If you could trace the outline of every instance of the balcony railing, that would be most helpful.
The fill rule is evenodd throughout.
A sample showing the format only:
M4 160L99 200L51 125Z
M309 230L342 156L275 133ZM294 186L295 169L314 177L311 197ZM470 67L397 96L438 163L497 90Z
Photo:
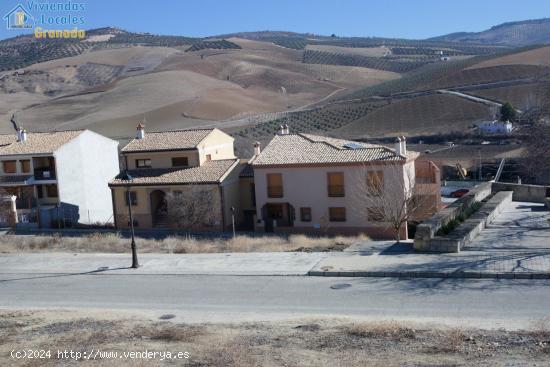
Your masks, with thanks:
M328 196L331 197L344 197L345 195L345 190L344 185L328 185Z
M17 198L16 201L16 208L19 209L31 209L35 207L36 207L37 202L35 198Z
M45 169L39 168L41 169L36 169L34 170L34 174L35 180L55 180L56 178L55 171L52 169Z
M267 190L268 192L268 197L273 198L282 198L283 196L283 186L268 186Z

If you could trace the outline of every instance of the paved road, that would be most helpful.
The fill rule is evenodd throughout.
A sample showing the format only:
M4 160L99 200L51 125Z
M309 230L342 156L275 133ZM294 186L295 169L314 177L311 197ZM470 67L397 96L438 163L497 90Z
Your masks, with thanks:
M80 275L0 274L0 308L19 309L23 308L116 309L151 312L156 316L168 313L177 314L177 321L186 322L255 321L324 316L404 320L489 327L525 328L550 315L550 281L490 280L383 279L365 278L318 278L298 276L251 276L119 275L106 274ZM342 284L350 285L340 289L330 288Z

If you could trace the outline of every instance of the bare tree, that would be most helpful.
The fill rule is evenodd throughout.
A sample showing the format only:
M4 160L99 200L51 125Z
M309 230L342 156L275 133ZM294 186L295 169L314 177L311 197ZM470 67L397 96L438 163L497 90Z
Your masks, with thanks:
M382 170L366 166L360 172L360 186L357 192L359 196L358 202L363 211L364 215L369 222L377 222L393 231L396 241L400 243L401 237L400 229L410 220L425 217L430 213L433 207L437 207L438 203L434 203L437 197L421 183L416 182L415 177L414 166L396 164L387 167Z
M207 188L201 187L197 185L191 185L180 191L169 192L166 196L167 214L172 222L176 227L188 230L212 226L216 224L218 217L219 210L216 209L217 205L212 191Z
M550 137L550 92L547 92L544 97L534 98L530 98L529 108L523 111L520 120L526 124L521 127L520 131L524 136L523 173L527 176L528 180L534 183L545 184L550 183L550 145L547 138Z

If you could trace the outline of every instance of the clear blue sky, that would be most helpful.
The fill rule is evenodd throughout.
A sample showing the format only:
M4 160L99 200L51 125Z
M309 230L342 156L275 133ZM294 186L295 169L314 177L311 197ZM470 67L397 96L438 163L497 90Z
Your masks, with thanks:
M371 36L413 38L424 38L459 31L480 31L502 22L537 18L550 17L550 0L544 0L398 0L264 0L159 0L155 1L103 0L34 0L34 4L43 3L84 3L85 10L66 12L30 12L34 17L49 16L83 16L85 24L79 26L86 29L108 26L114 26L133 31L192 36L204 36L243 31L280 30L330 35L334 33L340 36ZM28 8L31 1L1 0L0 11L2 17L19 3ZM5 19L0 29L0 40L17 35L18 31L6 30ZM62 29L63 27L49 25L48 29Z

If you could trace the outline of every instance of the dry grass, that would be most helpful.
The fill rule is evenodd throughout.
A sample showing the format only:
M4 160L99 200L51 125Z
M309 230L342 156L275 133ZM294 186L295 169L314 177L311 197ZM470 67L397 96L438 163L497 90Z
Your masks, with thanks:
M287 237L271 236L252 237L239 235L234 238L226 239L219 238L215 239L199 239L192 237L181 237L175 236L162 239L150 239L140 238L136 240L141 253L215 253L238 252L274 252L297 251L311 252L330 251L340 251L354 243L369 239L365 236L345 237L341 236L333 237L310 237L303 235L291 235ZM0 244L0 253L31 252L92 252L121 253L128 252L130 248L130 240L122 237L118 234L108 233L95 233L76 237L62 237L58 235L50 236L11 235L3 235Z
M75 311L44 311L18 312L0 311L0 366L154 366L169 365L246 367L259 366L347 366L501 366L548 365L549 357L545 344L547 339L536 331L520 331L460 329L393 322L355 322L327 319L283 321L262 323L208 324L193 325L174 322L160 322L127 314L123 317L112 315L83 317ZM189 352L189 359L171 361L156 359L127 359L75 360L58 358L57 349L84 352L92 349L107 352L154 351ZM23 348L50 349L55 356L45 360L11 360L9 350Z

